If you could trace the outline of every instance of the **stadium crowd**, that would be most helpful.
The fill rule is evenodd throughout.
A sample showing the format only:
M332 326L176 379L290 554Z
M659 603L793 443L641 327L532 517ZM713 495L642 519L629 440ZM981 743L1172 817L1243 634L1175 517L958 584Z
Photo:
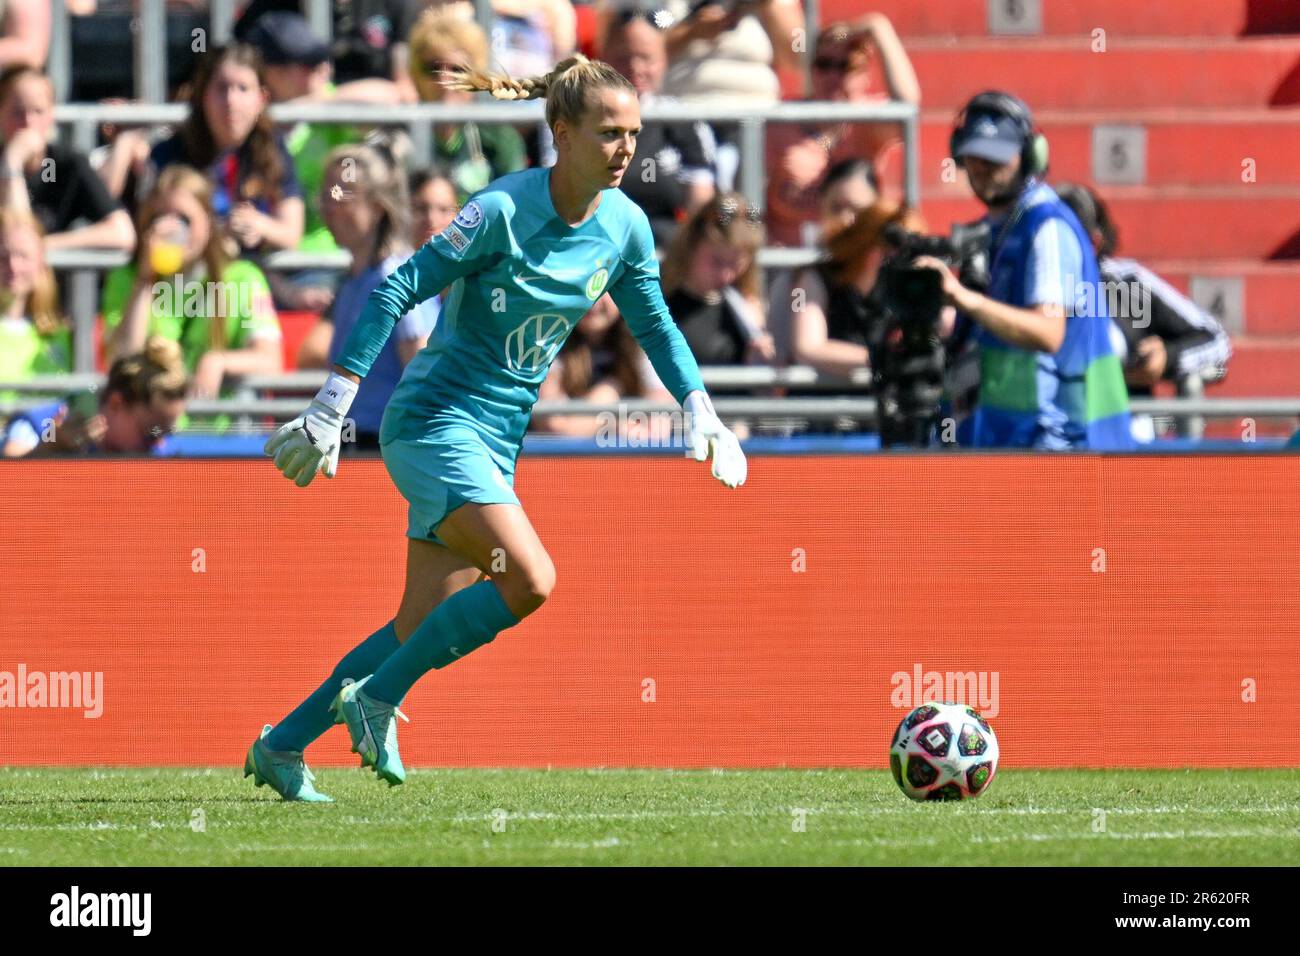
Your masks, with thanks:
M735 97L762 103L802 99L919 105L922 92L902 42L885 16L874 14L825 27L806 50L790 39L805 24L801 0L632 1L494 0L494 35L484 35L467 0L367 0L335 5L331 43L314 34L295 0L255 0L242 6L231 43L200 50L169 41L171 97L189 108L177 127L101 126L98 145L88 156L54 140L54 88L45 71L50 31L45 0L7 0L0 24L0 384L73 371L73 335L46 252L65 249L123 250L131 260L101 278L96 354L109 382L93 396L37 405L11 417L3 436L4 455L152 450L164 454L170 432L191 426L183 402L228 395L240 375L329 366L371 291L415 248L447 226L467 197L501 175L554 160L545 127L439 123L426 156L399 130L313 122L278 128L267 111L271 103L464 103L474 95L446 89L437 79L452 67L499 68L517 76L543 73L575 50L607 60L632 81L643 104ZM767 138L765 211L754 208L737 189L738 124L646 123L623 187L646 213L661 251L665 299L698 361L706 366L807 364L839 377L871 365L871 324L890 222L922 229L918 211L902 208L902 140L894 123L770 124ZM1221 376L1231 355L1226 334L1214 319L1145 267L1116 257L1118 237L1103 201L1085 186L1061 189L1105 275L1143 285L1158 305L1150 327L1114 320L1108 345L1132 394L1184 375ZM668 396L608 296L603 296L561 349L540 396L605 402ZM94 23L122 25L132 6L122 0L66 0L74 19L72 98L123 103L132 95L130 56L113 64L88 47ZM355 403L356 450L376 447L379 416L406 363L423 346L440 315L437 297L402 321ZM819 263L761 283L756 255L763 246L816 247ZM278 250L350 253L347 271L272 269L265 256ZM594 433L593 418L540 415L533 428L574 436ZM972 163L998 160L978 143L1025 138L994 115L991 132L970 149ZM168 16L183 27L207 21L203 2L168 3ZM282 316L315 316L293 350L285 350ZM945 280L945 331L958 330L963 294ZM1044 354L1067 347L1048 338L1032 340Z

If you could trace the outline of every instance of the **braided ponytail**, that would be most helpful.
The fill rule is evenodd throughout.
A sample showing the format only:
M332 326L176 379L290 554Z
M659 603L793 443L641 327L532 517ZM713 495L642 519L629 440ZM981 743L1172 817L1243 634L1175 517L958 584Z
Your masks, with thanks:
M495 99L518 100L546 98L546 120L551 129L559 119L578 124L588 105L590 96L595 90L608 88L624 90L636 97L635 88L624 76L607 63L590 60L579 52L558 63L548 74L515 79L505 74L489 73L469 66L447 72L441 81L449 89L473 92L489 92Z

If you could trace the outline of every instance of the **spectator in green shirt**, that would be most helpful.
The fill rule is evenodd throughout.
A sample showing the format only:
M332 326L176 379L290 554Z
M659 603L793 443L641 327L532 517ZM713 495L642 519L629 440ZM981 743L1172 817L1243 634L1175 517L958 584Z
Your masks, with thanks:
M149 335L159 335L180 343L187 369L191 374L190 398L217 398L227 375L268 374L283 370L281 331L264 274L250 261L228 259L212 209L212 185L202 172L176 164L163 170L151 194L142 203L137 226L139 240L133 261L108 273L102 303L107 361L141 351Z
M0 207L0 382L18 382L37 376L71 372L72 366L72 345L70 332L59 308L57 288L52 270L46 265L43 249L43 231L32 212ZM0 399L11 402L19 396L13 392L0 392Z
M450 69L468 66L481 71L488 67L488 42L483 30L473 20L465 20L447 8L432 8L423 13L412 29L408 43L412 78L421 101L459 105L473 102L473 93L446 89L439 81L440 75ZM524 139L509 125L468 123L461 125L442 123L435 126L432 162L446 171L456 186L461 203L500 176L523 169L527 165Z

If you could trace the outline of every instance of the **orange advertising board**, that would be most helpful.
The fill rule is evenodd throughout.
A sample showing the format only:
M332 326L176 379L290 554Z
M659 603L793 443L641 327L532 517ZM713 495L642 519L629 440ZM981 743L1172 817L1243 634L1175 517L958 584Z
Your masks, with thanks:
M892 729L911 705L936 697L979 705L1000 735L1004 766L1294 766L1298 760L1287 731L1300 711L1300 457L876 456L755 456L744 488L728 491L701 465L674 457L528 457L521 459L516 489L558 567L558 587L541 610L464 661L426 676L407 700L401 734L407 766L883 767ZM378 460L344 460L337 477L298 490L263 460L19 462L0 464L0 765L237 765L263 723L277 721L328 674L338 657L393 616L403 582L405 506ZM353 764L341 727L308 750L311 765Z

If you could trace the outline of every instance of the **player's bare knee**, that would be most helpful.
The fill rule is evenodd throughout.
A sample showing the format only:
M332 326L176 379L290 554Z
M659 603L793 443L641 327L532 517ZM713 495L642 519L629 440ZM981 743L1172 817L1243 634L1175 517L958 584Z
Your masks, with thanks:
M504 599L509 607L519 616L530 614L539 608L549 597L556 583L556 574L554 566L548 556L540 560L531 561L500 577L498 581Z
M557 578L556 570L549 557L545 557L530 570L527 581L528 594L539 606L547 600L554 589Z

